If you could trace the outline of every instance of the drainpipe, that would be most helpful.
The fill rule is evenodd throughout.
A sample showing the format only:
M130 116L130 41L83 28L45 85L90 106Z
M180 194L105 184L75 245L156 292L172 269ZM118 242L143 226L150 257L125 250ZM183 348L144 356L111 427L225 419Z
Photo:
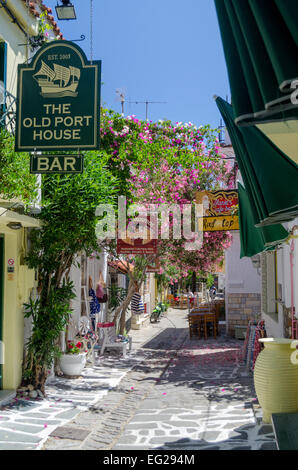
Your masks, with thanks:
M7 13L11 18L12 19L12 23L15 23L25 36L27 39L28 37L27 32L26 32L17 19L13 14L9 8L4 0L0 0L0 8L4 8Z

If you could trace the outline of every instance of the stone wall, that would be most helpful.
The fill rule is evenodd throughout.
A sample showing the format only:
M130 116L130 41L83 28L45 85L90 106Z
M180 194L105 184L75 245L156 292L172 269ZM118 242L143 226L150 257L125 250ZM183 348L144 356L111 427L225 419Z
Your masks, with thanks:
M246 326L250 320L255 320L261 312L261 295L254 293L229 293L227 297L228 315L227 319L228 323L228 334L234 336L235 332L235 326Z

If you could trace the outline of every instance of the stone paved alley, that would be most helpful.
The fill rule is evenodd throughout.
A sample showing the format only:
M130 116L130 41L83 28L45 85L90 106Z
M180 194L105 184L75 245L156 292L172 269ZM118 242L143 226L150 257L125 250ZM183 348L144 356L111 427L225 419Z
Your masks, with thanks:
M10 405L2 408L0 418L0 449L88 449L99 450L166 449L170 450L217 449L276 449L271 426L261 424L252 407L256 400L251 378L241 363L241 349L243 342L222 336L215 340L188 339L187 310L171 310L157 325L151 325L140 331L132 331L133 341L133 352L125 359L119 359L116 353L105 356L94 369L86 368L81 379L56 378L47 388L47 400L16 400Z

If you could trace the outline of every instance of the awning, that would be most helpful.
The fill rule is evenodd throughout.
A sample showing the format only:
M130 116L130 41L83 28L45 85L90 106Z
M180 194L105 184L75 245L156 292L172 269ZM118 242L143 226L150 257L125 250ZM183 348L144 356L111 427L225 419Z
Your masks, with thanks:
M117 271L123 274L127 274L129 271L132 272L134 268L134 265L123 260L120 260L116 261L108 261L108 265L115 270L116 273Z
M13 211L7 210L6 208L0 207L0 226L2 225L7 226L7 224L13 222L17 223L21 223L23 227L33 228L37 228L41 227L41 221L38 219L21 214L19 214Z
M241 246L240 253L240 258L247 257L251 257L261 252L273 249L279 244L283 242L288 238L289 234L281 224L272 225L258 228L254 226L254 219L253 214L248 196L243 186L238 182L239 210L240 242Z
M216 102L224 120L235 152L236 157L250 203L253 215L254 225L259 226L269 225L289 221L295 219L298 215L298 193L297 189L298 173L298 165L269 140L256 126L244 127L239 128L235 123L233 107L221 98L217 98Z
M249 125L269 122L298 120L298 105L290 98L294 90L291 86L293 81L298 79L298 9L297 0L215 0L231 88L233 105L235 112L235 120L238 125Z

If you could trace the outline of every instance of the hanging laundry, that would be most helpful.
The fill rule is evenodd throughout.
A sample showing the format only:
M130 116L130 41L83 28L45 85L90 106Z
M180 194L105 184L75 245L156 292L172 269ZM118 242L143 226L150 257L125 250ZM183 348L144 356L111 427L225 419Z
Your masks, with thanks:
M137 292L135 292L132 297L131 304L131 309L133 314L140 314L144 313L144 306L142 300L142 295Z

